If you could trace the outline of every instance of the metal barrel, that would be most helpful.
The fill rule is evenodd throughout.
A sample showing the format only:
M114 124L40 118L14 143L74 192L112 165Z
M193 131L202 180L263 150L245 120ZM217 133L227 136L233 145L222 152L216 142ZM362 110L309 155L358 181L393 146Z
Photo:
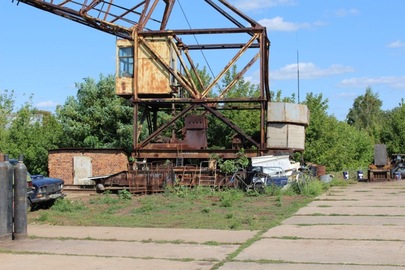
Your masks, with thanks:
M27 169L23 161L22 157L20 157L18 162L14 169L14 179L15 183L14 196L14 239L16 240L23 239L27 237Z

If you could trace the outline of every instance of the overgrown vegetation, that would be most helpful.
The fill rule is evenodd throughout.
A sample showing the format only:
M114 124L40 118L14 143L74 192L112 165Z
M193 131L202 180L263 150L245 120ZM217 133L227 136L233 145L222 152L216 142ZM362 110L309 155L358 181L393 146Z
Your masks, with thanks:
M186 228L225 229L239 230L243 229L254 230L266 229L275 226L312 200L316 196L322 193L331 185L348 184L341 180L334 180L329 184L325 184L317 180L307 182L306 188L301 190L294 189L292 184L289 188L282 188L275 186L270 186L266 188L264 193L258 193L252 190L247 192L237 189L232 189L225 191L219 191L213 188L203 187L188 188L183 186L167 188L164 193L159 194L135 196L126 191L115 194L108 192L87 197L72 199L67 198L59 200L49 209L39 209L29 213L28 219L30 223L66 225L106 226Z

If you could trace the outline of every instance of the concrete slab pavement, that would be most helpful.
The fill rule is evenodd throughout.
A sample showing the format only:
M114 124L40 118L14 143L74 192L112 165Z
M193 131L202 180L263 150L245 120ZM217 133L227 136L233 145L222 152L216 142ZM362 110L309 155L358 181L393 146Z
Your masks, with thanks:
M2 245L2 247L10 251L25 252L33 251L44 254L71 255L111 257L155 258L162 259L191 260L220 261L237 249L240 245L211 245L186 244L158 243L155 242L149 243L121 241L83 240L72 239L64 240L37 238L35 239L27 239L23 241L10 241L8 245Z
M342 188L341 187L333 188L307 206L302 208L293 216L285 220L282 225L271 229L262 235L261 239L255 242L237 255L234 260L249 263L244 265L245 269L363 269L405 269L405 201L405 180L395 182L367 183L360 183ZM231 262L224 265L220 270L235 269L242 269L236 262Z
M249 260L258 261L262 260L277 261L282 261L288 263L336 264L361 264L365 266L372 265L380 265L401 266L405 267L405 247L404 242L396 241L381 241L349 240L301 239L271 239L267 238L258 241L246 249L234 259L239 260Z
M268 269L275 270L401 270L404 268L399 268L395 266L374 266L370 265L366 266L362 265L353 265L331 264L315 264L283 263L276 263L278 262L270 263L248 262L229 262L220 268L220 270L270 270Z
M203 243L214 242L222 244L241 244L245 242L256 235L257 231L250 231L246 230L240 231L211 230L197 229L177 229L151 228L101 227L88 226L80 227L80 230L75 230L68 226L33 225L29 225L28 230L29 235L37 237L60 238L85 239L111 240L122 241L152 241L159 242L166 241L182 243Z
M308 206L300 209L295 215L299 216L300 215L338 215L361 216L403 216L405 213L405 207L390 206L392 207L378 207L371 205L368 207L355 207L339 206L319 207L314 207Z
M397 226L371 225L358 225L354 226L350 225L313 225L309 226L291 225L284 225L273 228L262 235L263 237L270 238L295 238L318 239L332 239L341 240L345 239L360 240L382 240L405 241L405 226Z
M248 240L256 235L257 231L235 231L213 230L138 228L92 227L53 226L46 225L28 225L29 239L18 241L12 241L0 243L0 250L11 252L7 257L0 256L0 269L11 269L10 267L26 268L29 262L35 261L46 262L46 264L39 264L37 268L29 266L31 269L58 269L149 269L173 269L201 270L210 269L216 264L223 260ZM22 262L19 253L27 254ZM59 265L64 262L67 265Z
M293 216L283 221L283 224L292 225L290 224L305 225L314 225L318 224L327 225L335 224L350 225L373 225L396 226L405 226L405 217L401 216L400 217L380 216Z
M204 270L208 269L231 270L245 269L260 270L266 269L285 270L304 270L337 269L358 270L362 269L379 270L400 270L405 268L405 180L395 182L363 183L333 188L286 220L281 225L264 232L248 231L195 230L173 229L86 227L69 227L37 225L29 225L28 232L31 238L19 241L0 242L0 269L22 268L37 269L76 269L175 269ZM249 245L253 237L258 239Z

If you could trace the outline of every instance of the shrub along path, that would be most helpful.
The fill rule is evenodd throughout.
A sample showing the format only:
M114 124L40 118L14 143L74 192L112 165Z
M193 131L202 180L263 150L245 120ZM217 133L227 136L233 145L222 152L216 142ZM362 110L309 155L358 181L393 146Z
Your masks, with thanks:
M223 230L128 228L60 226L38 225L31 224L28 228L29 238L25 240L4 242L0 242L0 269L22 268L39 269L135 269L216 269L226 270L249 269L255 270L270 269L350 269L392 270L405 269L405 191L405 180L396 182L360 183L343 187L334 187L284 221L280 225L268 230Z

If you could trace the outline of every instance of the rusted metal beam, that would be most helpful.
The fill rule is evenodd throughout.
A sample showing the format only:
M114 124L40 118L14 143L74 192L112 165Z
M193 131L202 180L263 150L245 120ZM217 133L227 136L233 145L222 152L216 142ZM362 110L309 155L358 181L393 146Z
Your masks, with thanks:
M169 121L159 128L154 132L148 136L145 140L139 143L139 147L142 148L146 146L152 139L164 130L171 125L177 120L181 117L183 116L192 109L194 108L194 105L191 105L187 107L181 112L175 116Z
M197 151L195 150L191 150L184 149L182 152L182 156L186 159L207 159L211 158L214 153L220 157L224 159L233 159L237 158L240 150L236 149L202 149ZM138 156L137 157L141 159L174 159L178 157L178 150L170 149L164 149L157 151L154 149L139 149L137 152ZM255 157L259 155L259 151L254 149L245 149L244 152L247 157Z
M142 2L138 4L133 7L128 9L123 13L119 16L114 16L117 17L109 22L114 23L119 20L124 18L127 15L131 13L131 12L141 16L143 16L144 13L146 9L145 7L141 13L134 11L143 5L145 5L145 2L147 1L142 1ZM108 8L105 14L108 15L110 14L109 11L112 5L112 1L114 0L110 0L110 3ZM106 21L106 16L105 18Z
M151 17L152 14L156 7L157 3L160 0L155 0L151 8L150 8L148 13L144 12L142 14L137 25L137 30L140 31L144 29L146 24ZM146 0L145 2L145 6L144 11L146 11L147 10L149 6L150 0Z
M235 44L205 44L189 45L183 46L189 50L210 50L229 49L238 49L242 48L247 44L243 43L237 43L239 44L233 43ZM250 45L249 48L256 49L260 48L260 45L256 43L254 43Z
M93 0L89 5L85 5L87 4L87 1L84 2L81 9L80 9L79 13L84 14L86 13L97 6L99 4L105 1L101 0Z
M204 91L203 90L202 96L205 97L210 90L215 86L222 77L234 64L243 54L249 47L254 41L257 37L256 33L241 49L231 60L220 73Z
M131 39L131 33L130 29L120 26L115 25L103 20L95 18L89 18L88 16L84 16L77 11L67 7L56 5L52 3L43 1L35 0L20 0L20 2L30 5L34 7L57 15L71 20L84 25L91 27L122 38L127 39ZM71 1L65 1L64 4L65 4Z
M238 27L240 28L244 28L245 26L241 23L238 21L224 10L213 2L212 0L205 0L205 2L206 2L210 5L226 18Z
M201 105L205 107L204 108L215 116L228 126L234 130L240 135L250 142L255 146L258 148L260 148L260 144L259 144L249 136L248 135L244 133L244 131L234 124L227 118L220 113L216 110L212 108L207 105Z
M199 89L202 90L205 86L197 70L196 66L195 66L193 61L188 52L188 50L185 50L183 51L187 58L193 72L197 80Z
M244 68L240 71L224 90L223 89L219 96L220 98L225 96L228 91L238 82L250 67L256 62L260 55L259 51Z
M178 29L162 31L151 30L149 31L140 33L140 35L145 36L151 36L172 35L187 35L220 34L231 34L248 33L252 32L253 33L262 33L263 29L259 28L246 27L244 28L217 28L195 29Z
M190 72L185 62L184 61L180 51L178 49L176 44L173 39L170 39L171 45L172 43L172 48L174 48L174 50L187 76L188 81L187 81L189 84L191 89L195 90L194 91L195 96L199 97L199 93L194 82ZM198 74L199 73L194 74L199 77Z
M267 56L268 48L268 41L266 35L266 30L264 29L262 34L260 38L260 53L262 56L260 60L260 88L261 96L267 98L266 102L261 102L260 119L261 130L260 131L260 149L266 149L266 127L265 129L267 123L266 118L266 113L268 105L268 101L270 101L270 91L268 87L268 60Z
M195 104L205 104L228 103L249 103L256 104L260 102L265 101L266 100L259 97L251 98L238 97L240 98L203 98L199 99L189 98L175 98L177 99L169 98L138 98L137 100L133 100L133 102L141 103L146 105L150 105L154 103L163 105L166 104L186 104L190 103Z
M164 0L164 1L166 4L163 16L161 25L160 30L162 30L166 29L167 24L171 14L173 7L175 3L175 0Z
M228 8L234 12L239 16L251 24L253 27L260 26L257 22L246 15L240 11L228 2L224 0L219 0L219 2L220 2L226 6Z

